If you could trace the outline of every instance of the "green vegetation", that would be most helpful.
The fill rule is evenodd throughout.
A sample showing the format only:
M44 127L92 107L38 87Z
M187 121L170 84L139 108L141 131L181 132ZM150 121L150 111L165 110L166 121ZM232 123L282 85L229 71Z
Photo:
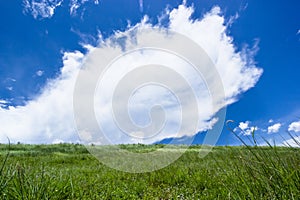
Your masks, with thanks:
M21 144L9 145L1 144L0 149L0 199L300 199L300 148L282 147L259 147L255 146L233 147L214 147L211 153L201 160L198 155L200 146L193 146L179 159L168 167L151 173L131 174L111 169L102 164L87 151L84 146L76 144L40 145L25 145ZM120 147L136 152L148 152L164 146L162 145L121 145Z

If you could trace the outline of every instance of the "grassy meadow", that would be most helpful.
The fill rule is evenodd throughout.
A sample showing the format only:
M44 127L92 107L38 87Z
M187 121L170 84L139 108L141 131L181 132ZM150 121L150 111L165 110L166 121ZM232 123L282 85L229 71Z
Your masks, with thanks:
M224 147L216 147L204 158L199 157L199 146L191 146L180 159L167 167L150 173L132 174L111 169L102 164L86 150L84 146L77 144L62 144L48 145L0 144L0 199L300 199L300 148L284 147L260 147L256 146ZM163 147L163 145L122 145L121 147L132 151L141 153Z

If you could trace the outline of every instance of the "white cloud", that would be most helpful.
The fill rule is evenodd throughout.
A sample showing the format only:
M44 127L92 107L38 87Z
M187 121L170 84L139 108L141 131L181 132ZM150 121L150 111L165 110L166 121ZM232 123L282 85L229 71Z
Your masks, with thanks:
M297 35L300 34L300 28L297 33Z
M55 139L52 143L53 144L57 144L64 143L64 141L59 139Z
M64 67L62 68L60 77L49 82L45 87L41 95L34 100L27 102L25 106L18 106L16 107L10 106L6 109L4 108L0 108L0 119L1 123L0 132L0 141L5 142L8 136L12 142L20 141L26 143L51 143L60 140L67 142L74 142L78 141L75 130L75 125L73 121L72 102L72 93L77 72L78 72L78 68L84 55L78 51L73 53L65 53L63 59Z
M294 138L287 139L281 144L285 146L300 147L300 136L298 136L294 134L290 136ZM288 131L290 132L299 133L300 131L300 121L294 121L296 122L292 122L288 127Z
M251 127L250 127L244 131L244 135L253 135L251 134L259 129L257 126L253 126Z
M293 122L289 125L288 130L288 131L299 132L300 132L300 121L295 121L297 122Z
M239 124L239 128L243 130L245 130L249 128L249 123L251 122L247 121L245 122L240 122Z
M190 19L193 9L180 5L178 9L171 11L170 16L171 21L170 28L193 39L202 47L203 47L217 67L222 77L226 95L228 97L228 101L235 102L237 94L246 91L255 85L262 73L262 69L255 68L253 57L258 48L255 48L251 50L246 48L241 52L237 53L233 43L233 38L226 34L226 27L224 24L224 17L220 16L221 11L219 7L213 8L210 13L206 13L203 19L191 22Z
M0 103L4 104L8 103L6 100L0 99Z
M0 99L0 108L5 108L10 102L6 100Z
M72 15L76 15L76 13L77 9L81 6L80 2L77 0L72 0L70 3L70 14Z
M268 131L269 135L271 133L278 133L282 125L280 124L282 123L277 123L268 127Z
M41 70L37 70L39 71L36 71L36 75L38 76L42 76L44 73L45 72Z
M26 13L30 13L35 19L52 18L55 13L55 9L60 6L61 6L64 1L65 0L23 0L23 4L24 8L23 12ZM92 2L96 5L99 4L99 0L71 0L69 4L70 14L70 15L74 15L73 16L77 14L77 10L83 5L88 2Z
M25 106L9 107L8 109L0 108L0 120L3 125L0 128L0 141L4 141L7 135L13 141L40 143L65 142L77 142L78 138L73 117L73 91L79 68L85 55L77 51L64 54L61 75L47 84L41 94L31 101L27 102ZM219 7L214 8L201 19L190 20L194 8L181 5L178 9L174 9L168 13L170 20L169 30L178 32L190 38L204 49L212 60L221 76L224 87L227 105L238 100L237 96L255 85L263 71L256 67L253 58L256 49L237 52L233 42L233 38L227 35L227 28ZM205 85L203 80L199 80L191 71L185 70L186 63L179 59L165 52L145 51L132 54L117 62L112 70L113 74L103 79L105 83L111 84L109 88L104 88L100 94L110 94L117 80L130 70L129 67L151 62L155 62L172 66L190 80L194 89L201 92L197 93L198 100L196 104L200 108L198 130L203 131L210 129L218 119L212 116L225 105L220 105L216 108L212 108L210 94ZM188 124L184 124L182 130L178 131L178 122L181 118L179 114L181 107L176 104L178 100L164 89L150 88L145 87L141 95L138 90L128 106L133 106L130 114L137 124L144 126L151 122L149 115L149 108L158 101L163 105L168 122L161 133L147 140L142 140L142 142L150 143L165 138L195 135ZM132 31L147 27L154 30L153 25L149 24L145 18L142 22L124 33L116 32L116 35L123 36L120 41L132 46L132 40L144 39L138 30L133 36ZM111 131L116 129L109 118L102 118L105 128L112 135L108 136L114 143L140 142L119 132ZM190 97L185 95L188 88L173 80L172 87L184 98L181 106L186 109L186 113L190 113L190 118L194 116L195 104L191 103ZM104 56L111 51L122 52L116 45L116 41L109 39L105 40L101 39L99 47L94 48L90 47L94 51L102 51ZM95 115L107 116L110 112L107 102L101 102L103 106ZM79 92L83 98L89 88L82 87ZM154 115L160 118L160 110L152 110ZM246 121L245 124L241 124L242 128L252 129ZM197 56L198 52L190 52L192 56ZM165 73L160 73L156 75L164 77ZM118 102L117 106L122 106L123 102ZM85 120L86 126L91 122ZM84 133L90 137L90 132ZM87 70L87 74L92 73Z
M98 3L99 5L99 1L97 0L71 0L69 5L70 7L70 15L74 15L73 16L77 14L77 10L83 5L87 2L89 2L93 1L93 3L97 5Z
M61 6L63 0L30 0L32 1L27 0L23 0L24 10L25 13L30 13L35 19L40 18L51 18L54 14L57 7Z
M253 131L257 131L259 128L256 126L248 126L250 125L250 121L245 121L247 122L240 122L239 124L238 128L236 128L234 131L238 131L238 130L239 127L240 131L241 129L242 134L246 136L247 135L251 135Z
M300 136L293 136L293 138L285 140L282 144L284 146L285 146L300 147Z
M271 119L267 122L272 123L275 121L272 119Z

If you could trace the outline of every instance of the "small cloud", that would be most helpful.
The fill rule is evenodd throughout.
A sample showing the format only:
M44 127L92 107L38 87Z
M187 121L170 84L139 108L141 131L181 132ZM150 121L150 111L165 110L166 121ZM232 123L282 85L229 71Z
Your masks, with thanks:
M281 128L281 123L277 123L273 125L268 127L268 132L269 134L274 133L278 133L280 128Z
M288 130L288 131L299 132L300 132L300 121L296 121L298 122L293 122L289 125Z
M297 33L298 36L300 33L300 28Z
M40 77L41 76L44 74L44 71L40 70L39 69L36 73L36 75Z
M8 90L11 91L13 90L13 87L11 86L9 86L5 88Z
M255 131L259 129L257 126L251 126L250 128L249 124L250 126L250 121L245 121L247 122L240 122L238 127L239 127L240 130L242 130L242 134L245 135L251 135L253 131ZM236 128L235 130L237 130Z
M267 122L272 123L275 121L272 119L271 119Z
M240 122L239 124L239 128L243 130L245 130L249 128L249 123L251 122L247 121L245 122Z

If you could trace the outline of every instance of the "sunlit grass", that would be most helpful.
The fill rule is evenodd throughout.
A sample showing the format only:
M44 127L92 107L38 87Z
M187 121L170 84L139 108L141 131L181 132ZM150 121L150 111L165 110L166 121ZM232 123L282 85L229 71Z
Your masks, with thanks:
M22 144L8 145L1 144L0 149L0 199L132 199L298 199L300 195L300 148L269 146L262 147L245 145L238 147L214 147L212 152L202 159L198 156L201 146L191 146L184 155L174 163L163 169L151 173L131 174L111 169L102 164L87 151L84 146L77 144L37 145L26 145ZM166 147L163 145L122 145L119 147L135 152L147 152Z

